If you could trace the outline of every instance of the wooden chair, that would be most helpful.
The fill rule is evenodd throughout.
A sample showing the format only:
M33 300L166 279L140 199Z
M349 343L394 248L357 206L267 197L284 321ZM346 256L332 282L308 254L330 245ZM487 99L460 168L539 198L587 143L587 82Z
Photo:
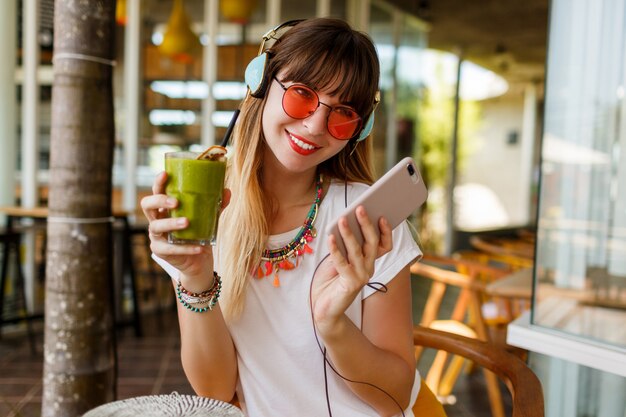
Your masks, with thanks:
M437 266L424 263L433 261L433 257L427 257L420 262L414 263L411 267L411 273L422 279L431 279L431 284L429 294L419 323L422 327L429 328L474 339L490 342L492 338L489 334L488 327L483 317L481 297L484 293L485 284L479 280L478 272L485 265L464 263L468 272L462 273L452 270L444 269L444 265ZM438 351L425 379L426 383L438 398L444 399L451 395L453 387L466 361L463 356L453 356L448 362L448 351ZM504 417L504 409L497 377L487 369L483 368L492 413L494 417ZM440 309L445 295L448 290L455 290L455 303L451 314L443 318ZM456 268L457 263L449 258L436 258L441 262L445 261L449 263L448 267ZM421 346L416 346L415 352L416 360L420 359L422 352ZM499 347L504 350L504 346Z
M2 329L4 325L19 323L23 321L26 323L31 352L35 356L37 353L37 343L35 337L35 333L31 321L43 319L43 314L39 313L29 313L28 311L24 286L25 280L20 257L20 246L21 238L20 233L12 229L0 232L0 247L2 247L2 265L0 273L0 339L2 336ZM10 262L13 258L13 277L10 276Z
M447 257L425 254L421 263L442 267L469 276L472 281L480 282L479 294L482 317L488 329L492 335L502 337L502 333L508 324L529 308L529 298L525 296L518 296L514 293L502 292L502 295L488 290L494 283L508 277L520 270L506 266L494 266L488 263L465 259L457 256ZM505 339L495 339L494 341Z
M462 250L454 253L452 257L459 265L468 264L483 265L483 271L478 267L465 268L457 266L458 271L462 273L477 273L480 280L488 285L500 279L509 277L515 273L524 270L532 270L534 264L533 260L512 255L498 254L469 250ZM493 307L488 310L492 313L486 312L485 317L490 327L498 324L505 326L522 313L530 308L530 298L524 295L516 296L512 293L498 296L487 291L482 294L486 302L485 307Z
M506 384L512 398L512 417L544 417L543 391L539 379L525 363L517 357L501 349L496 348L485 342L420 326L415 326L413 333L415 349L433 348L466 358L490 371ZM435 404L433 394L426 388L425 392L420 392L412 413L417 417L422 416L436 417L445 416L441 405Z
M491 255L492 260L507 264L516 269L532 267L534 262L534 257L535 243L522 239L500 238L480 236L471 236L470 243L473 248L480 253Z
M510 270L512 272L516 270L523 269L532 268L534 264L534 260L509 254L499 254L481 251L474 249L466 249L454 252L453 257L457 259L472 261L498 268Z

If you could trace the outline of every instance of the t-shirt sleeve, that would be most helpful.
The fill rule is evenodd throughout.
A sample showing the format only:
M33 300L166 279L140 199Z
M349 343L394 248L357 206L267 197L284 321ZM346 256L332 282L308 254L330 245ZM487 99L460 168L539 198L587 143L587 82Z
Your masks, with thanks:
M375 271L374 275L369 282L374 283L388 284L404 267L422 256L422 252L413 237L409 229L407 222L403 222L402 224L393 230L393 250L375 261ZM363 289L363 293L362 300L373 294L376 290L366 285Z

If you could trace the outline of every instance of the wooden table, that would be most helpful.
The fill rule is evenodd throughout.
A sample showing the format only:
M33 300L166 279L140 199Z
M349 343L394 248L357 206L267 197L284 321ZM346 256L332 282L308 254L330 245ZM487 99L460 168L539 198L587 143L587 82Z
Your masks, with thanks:
M15 218L24 218L43 219L47 219L49 215L49 208L44 206L29 208L18 206L0 206L0 213L6 214L7 216ZM117 219L127 218L131 214L129 211L118 209L114 209L112 215Z
M489 284L485 288L485 292L490 295L496 297L501 297L510 300L516 300L529 303L533 296L533 268L525 268L514 272L501 278ZM557 297L572 300L589 305L600 305L596 299L592 290L586 289L560 288L551 283L539 282L537 285L535 298L539 301L552 297Z
M12 217L19 217L38 218L42 219L48 216L48 207L42 207L26 208L18 206L0 206L0 212Z
M27 316L23 318L7 319L3 318L3 304L5 296L5 283L8 273L8 260L13 249L17 255L19 251L19 236L21 231L16 231L15 224L19 219L31 219L46 222L49 217L49 208L43 206L28 208L17 206L0 206L0 213L7 215L6 229L5 233L11 240L4 245L3 267L0 279L0 324L43 317L41 314ZM133 258L131 239L133 233L128 216L134 213L119 209L114 209L112 215L113 219L122 225L117 229L121 235L122 247L120 266L122 273L127 272L130 277L133 306L132 318L129 323L119 322L117 324L129 324L133 326L137 336L142 336L141 322L140 318L137 282ZM19 260L17 260L19 266L17 278L23 286L24 277Z
M509 321L511 321L530 308L533 291L533 268L523 268L492 282L485 286L485 293L495 298L502 300L502 306Z
M488 284L485 289L488 294L493 296L525 300L529 300L532 298L533 276L533 268L523 268Z

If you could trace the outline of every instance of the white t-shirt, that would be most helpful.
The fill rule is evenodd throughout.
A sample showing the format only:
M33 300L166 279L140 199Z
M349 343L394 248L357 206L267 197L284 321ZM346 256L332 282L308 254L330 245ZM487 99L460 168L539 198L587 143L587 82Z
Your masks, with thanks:
M275 288L273 275L261 278L252 278L247 290L244 310L240 318L227 324L237 351L239 377L237 388L238 398L246 415L250 417L301 416L318 417L328 415L328 406L326 400L323 356L315 336L309 300L310 285L315 268L328 252L327 241L323 231L344 209L344 182L332 182L320 205L315 225L319 236L310 243L313 253L301 257L299 266L292 270L279 270L280 286ZM421 252L405 223L393 230L393 251L376 260L375 273L370 282L387 284L408 264L420 256ZM375 410L361 400L351 391L343 380L327 366L328 395L333 416L342 417L377 416ZM376 291L367 285L345 313L361 329L362 301ZM268 248L275 248L287 244L300 228L279 235L269 236ZM348 183L348 205L369 187L359 183ZM417 396L420 384L419 375L416 371L410 406L405 412L406 417L414 416L410 410ZM177 271L161 260L156 259L176 279Z

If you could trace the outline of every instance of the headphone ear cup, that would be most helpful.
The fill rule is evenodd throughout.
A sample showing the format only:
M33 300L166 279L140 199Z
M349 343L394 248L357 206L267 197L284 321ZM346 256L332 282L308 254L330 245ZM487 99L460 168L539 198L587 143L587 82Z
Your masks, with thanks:
M268 59L267 53L262 53L250 61L250 62L246 68L244 78L245 78L245 82L250 91L251 95L256 98L262 98L265 92L267 81L265 75Z
M372 112L370 116L369 116L367 120L356 141L358 142L363 140L369 136L372 130L375 118L374 116L374 112Z

